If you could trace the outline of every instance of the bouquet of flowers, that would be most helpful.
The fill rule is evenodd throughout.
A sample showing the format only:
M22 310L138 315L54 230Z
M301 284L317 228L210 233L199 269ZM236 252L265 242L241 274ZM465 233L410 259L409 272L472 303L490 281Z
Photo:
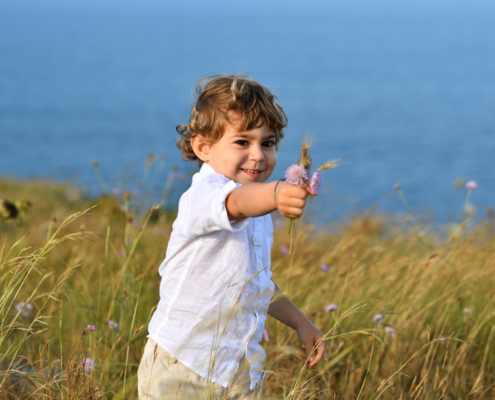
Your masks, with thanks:
M310 177L310 173L312 160L308 153L312 143L311 137L306 136L303 140L302 145L302 153L298 163L291 165L286 171L285 176L288 183L298 186L307 188L311 194L316 195L321 185L322 181L319 172L339 166L340 159L331 160L325 163L317 169ZM290 219L289 228L290 241L289 254L292 248L292 239L295 232L294 219Z

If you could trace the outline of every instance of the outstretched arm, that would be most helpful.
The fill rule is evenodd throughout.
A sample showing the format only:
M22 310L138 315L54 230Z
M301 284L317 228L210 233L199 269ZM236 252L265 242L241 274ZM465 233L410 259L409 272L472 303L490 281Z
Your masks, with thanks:
M269 305L268 314L284 324L290 327L296 331L307 352L308 357L309 366L315 366L321 359L325 352L326 342L319 343L315 351L312 351L318 341L324 336L322 332L317 329L309 320L300 309L297 308L282 292L276 284L275 286L274 301Z
M252 183L244 184L233 191L226 199L226 207L229 218L233 219L262 216L275 210L274 196L274 192L277 181L268 183ZM306 201L307 195L314 195L308 189L292 185L284 181L279 181L277 188L276 186L275 201L278 209L283 216L289 218L299 218L302 214Z

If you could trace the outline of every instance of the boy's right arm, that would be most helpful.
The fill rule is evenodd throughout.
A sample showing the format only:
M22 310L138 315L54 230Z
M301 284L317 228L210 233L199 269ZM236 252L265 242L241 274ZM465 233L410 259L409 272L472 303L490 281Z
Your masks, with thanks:
M283 216L289 218L298 218L302 215L306 200L308 195L315 195L307 189L292 185L284 181L280 181L276 188L275 199L274 203L274 192L277 181L268 183L252 183L244 184L233 191L226 199L226 207L229 219L234 220L241 218L262 216L276 210L275 203L278 209Z

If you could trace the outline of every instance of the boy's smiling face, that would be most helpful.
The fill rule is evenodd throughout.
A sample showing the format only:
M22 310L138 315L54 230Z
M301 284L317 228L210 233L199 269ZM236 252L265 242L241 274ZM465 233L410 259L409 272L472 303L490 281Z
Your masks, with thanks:
M212 167L216 172L225 176L239 183L265 182L270 176L276 164L276 136L269 128L266 123L249 131L239 132L231 124L226 124L225 131L222 137L214 143L209 144L204 141L204 138L199 135L194 136L191 140L196 155L203 161Z

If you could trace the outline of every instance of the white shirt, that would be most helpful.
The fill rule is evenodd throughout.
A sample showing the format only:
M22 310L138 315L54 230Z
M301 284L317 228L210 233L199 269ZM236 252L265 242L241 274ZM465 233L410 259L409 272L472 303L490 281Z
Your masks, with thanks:
M208 164L203 164L201 171L193 176L191 187L181 196L177 218L174 223L165 258L159 269L162 280L160 286L160 300L149 324L149 336L174 357L197 374L221 385L227 387L238 367L240 359L245 355L251 367L251 389L255 388L263 376L262 370L266 355L260 344L268 309L274 289L270 268L271 261L270 254L273 241L273 227L270 215L229 221L225 205L225 198L240 185L217 173Z

